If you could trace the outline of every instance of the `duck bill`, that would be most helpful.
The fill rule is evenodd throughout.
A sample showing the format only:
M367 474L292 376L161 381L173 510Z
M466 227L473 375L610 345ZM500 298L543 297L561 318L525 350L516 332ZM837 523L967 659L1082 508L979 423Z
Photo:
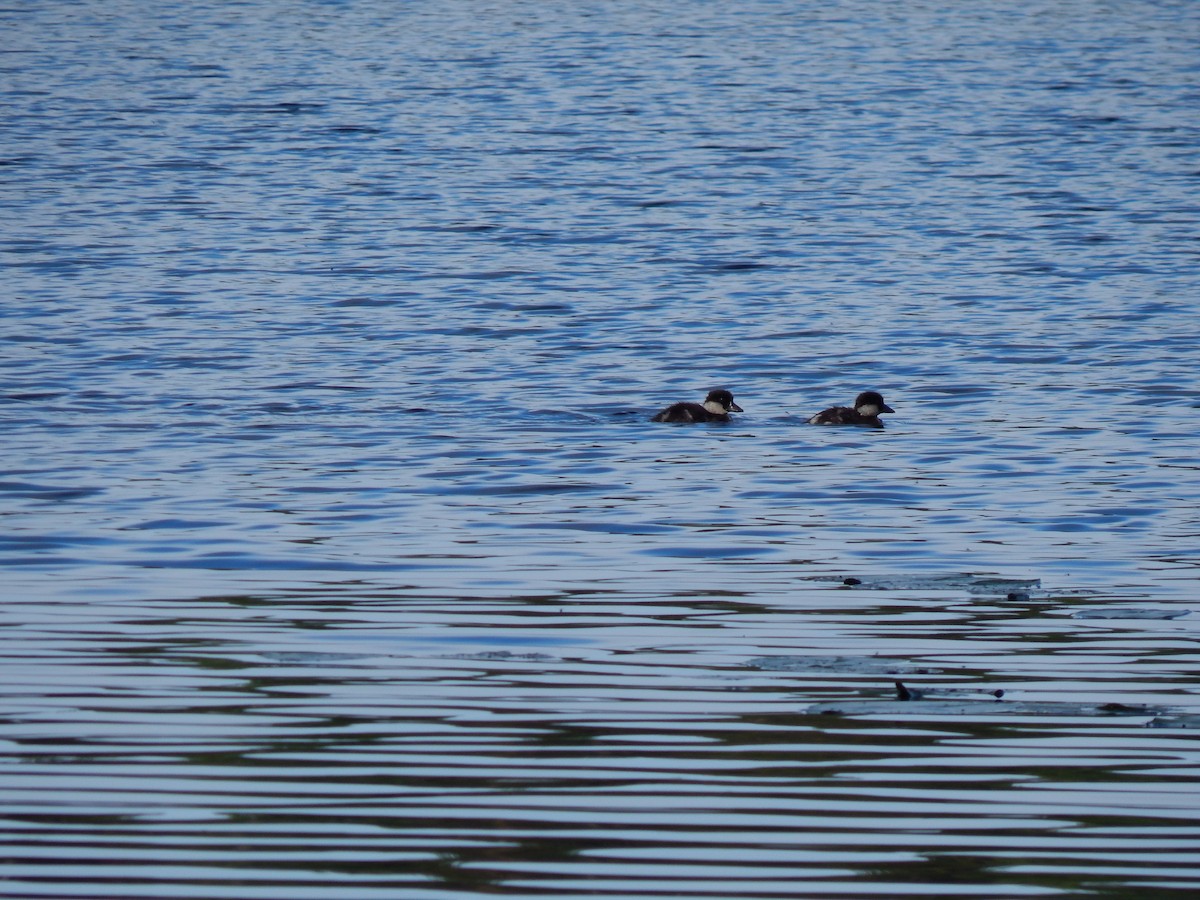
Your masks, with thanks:
M889 406L885 404L880 408L880 413L893 413L896 411Z
M743 412L743 409L735 403L731 402L729 407L729 411L734 412Z

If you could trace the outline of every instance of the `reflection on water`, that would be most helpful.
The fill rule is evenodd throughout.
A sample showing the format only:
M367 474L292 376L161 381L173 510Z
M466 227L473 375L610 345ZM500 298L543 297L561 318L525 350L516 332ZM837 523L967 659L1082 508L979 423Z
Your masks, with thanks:
M0 154L13 224L0 237L5 263L2 518L4 897L121 898L626 897L1191 896L1200 888L1195 679L1199 488L1196 481L1194 45L1200 14L1184 3L904 6L879 2L542 8L455 2L143 7L119 2L2 10L10 149ZM745 410L726 426L654 426L653 411L728 386ZM878 388L896 410L883 430L804 427L807 415Z

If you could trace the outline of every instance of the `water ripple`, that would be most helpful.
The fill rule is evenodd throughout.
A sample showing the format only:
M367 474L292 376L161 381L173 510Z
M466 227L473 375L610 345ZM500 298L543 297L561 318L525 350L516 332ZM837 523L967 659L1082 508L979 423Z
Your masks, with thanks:
M1192 896L1200 888L1195 687L1200 493L1195 476L1195 8L1181 2L976 4L968 10L896 3L503 6L474 3L159 5L84 2L1 9L9 151L2 159L8 205L0 479L4 696L4 895L13 897L472 898L501 893L560 897L1024 896ZM726 427L658 427L651 413L728 386L746 410ZM807 416L873 387L897 409L884 430L806 427Z

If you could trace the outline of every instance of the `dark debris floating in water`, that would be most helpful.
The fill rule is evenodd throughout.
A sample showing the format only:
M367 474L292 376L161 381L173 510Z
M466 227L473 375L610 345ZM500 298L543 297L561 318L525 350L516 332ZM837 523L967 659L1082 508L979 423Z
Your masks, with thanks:
M876 656L866 657L844 656L812 656L780 655L753 658L746 663L753 668L769 671L806 672L833 672L851 674L933 674L943 671L942 667L916 664L900 659Z
M866 697L810 705L801 711L808 715L879 716L893 714L971 718L999 716L1010 717L1034 717L1057 720L1114 716L1131 717L1149 717L1165 715L1165 708L1145 705L1113 703L1083 703L1067 701L1026 700L1012 699L1011 692L1001 689L977 692L958 689L941 691L915 688L897 680L894 684L895 698L884 700Z
M900 680L894 682L898 700L904 701L919 700L924 699L926 695L925 691L910 687ZM1005 693L1004 689L998 689L990 692L991 696L997 700L1003 699Z
M918 687L896 678L893 682L894 698L884 699L869 695L879 689L866 688L858 690L859 696L828 703L818 703L802 708L801 713L810 715L876 716L893 712L909 712L907 705L920 700L921 715L974 717L995 715L1070 718L1105 716L1161 716L1166 714L1165 708L1139 704L1108 703L1083 703L1068 701L1012 699L1011 692L1006 689ZM867 657L772 656L752 658L747 664L763 670L814 674L836 672L849 675L894 674L940 675L946 670L936 666L925 666L891 658ZM1170 727L1187 727L1185 723Z
M1190 615L1190 609L1140 608L1096 608L1075 611L1071 618L1080 619L1105 619L1158 620L1171 620L1180 618Z
M1004 594L1010 599L1029 599L1032 593L1038 591L1041 585L1041 579L1018 579L999 576L958 573L930 575L910 574L875 576L814 576L805 580L821 582L837 582L844 586L869 590L892 591L945 591L966 592L972 594Z
M919 693L915 696L884 701L880 700L843 701L815 704L802 709L803 714L814 715L875 716L893 714L913 714L970 718L979 716L1032 717L1063 720L1104 716L1149 717L1162 716L1166 711L1160 707L1113 704L1092 704L1046 701L1026 701L988 697L971 699L933 698Z

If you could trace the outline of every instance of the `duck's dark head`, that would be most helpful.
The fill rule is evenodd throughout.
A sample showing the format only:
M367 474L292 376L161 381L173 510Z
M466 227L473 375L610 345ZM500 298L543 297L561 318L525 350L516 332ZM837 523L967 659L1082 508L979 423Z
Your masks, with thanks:
M726 414L730 412L743 412L742 408L735 403L731 392L724 389L714 389L709 392L703 405L711 413L719 415Z
M893 409L885 403L881 394L875 391L867 391L859 394L854 403L854 409L861 415L867 417L874 417L882 413L894 413Z

